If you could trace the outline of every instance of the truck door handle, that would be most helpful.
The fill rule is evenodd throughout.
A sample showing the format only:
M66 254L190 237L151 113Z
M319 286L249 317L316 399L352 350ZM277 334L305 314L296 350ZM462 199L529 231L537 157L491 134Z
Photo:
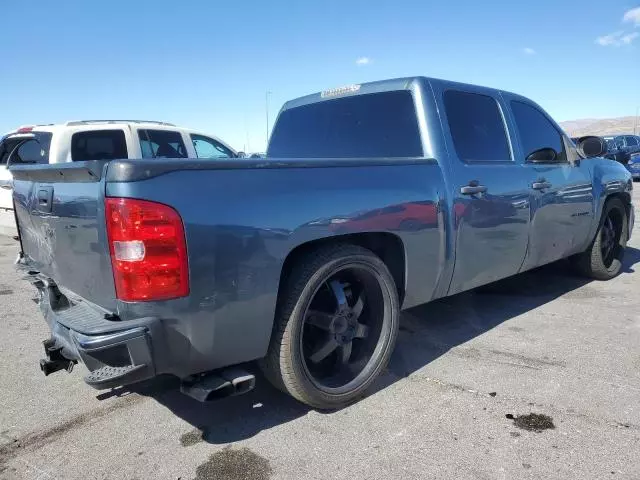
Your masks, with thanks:
M543 179L540 179L532 184L532 189L536 190L540 190L552 188L552 184Z
M11 183L2 181L0 184L0 188L8 190L12 190L12 186Z
M484 193L487 191L487 187L482 185L469 185L467 186L461 187L460 192L461 194L466 195L472 195L480 193Z

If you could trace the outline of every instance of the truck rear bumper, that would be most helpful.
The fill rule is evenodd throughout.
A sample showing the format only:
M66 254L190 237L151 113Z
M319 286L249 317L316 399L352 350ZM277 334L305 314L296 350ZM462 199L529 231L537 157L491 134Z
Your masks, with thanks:
M29 272L28 278L39 290L39 305L51 332L51 338L44 341L47 358L41 361L41 368L47 373L43 365L65 359L83 362L89 371L84 379L86 383L97 389L111 388L133 383L153 377L157 374L153 353L162 342L162 333L159 319L151 317L138 319L125 322L110 318L108 313L87 302L72 303L68 298L61 294L56 286L49 284L35 272Z

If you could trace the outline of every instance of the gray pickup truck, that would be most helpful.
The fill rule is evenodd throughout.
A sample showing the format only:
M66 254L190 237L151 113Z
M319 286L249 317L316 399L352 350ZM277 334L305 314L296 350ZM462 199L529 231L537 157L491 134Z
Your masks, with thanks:
M256 383L248 362L256 360L266 377L281 390L316 408L338 408L360 397L384 368L395 346L400 310L477 287L566 257L582 272L601 281L617 276L634 220L631 175L621 164L601 158L604 142L596 137L583 138L576 147L540 107L526 98L499 90L419 77L391 80L334 89L290 101L280 111L265 159L81 161L67 164L14 166L14 201L22 247L18 265L40 292L40 307L51 330L41 367L46 374L83 362L89 370L84 381L96 388L110 388L169 373L182 379L182 391L202 401L245 392Z

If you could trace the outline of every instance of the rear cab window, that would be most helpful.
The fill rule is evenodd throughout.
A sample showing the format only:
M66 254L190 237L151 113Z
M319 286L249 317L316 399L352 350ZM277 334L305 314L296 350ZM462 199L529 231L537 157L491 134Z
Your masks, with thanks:
M139 129L138 134L143 158L187 158L188 154L180 132L167 130Z
M492 96L455 90L446 90L443 97L447 119L451 136L458 158L465 162L507 162L512 161L512 157L504 121L497 102Z
M399 90L331 99L286 109L280 113L270 140L267 156L278 158L403 158L424 156L412 92Z
M71 142L71 155L72 161L104 160L127 159L128 155L124 130L119 129L110 129L106 130L92 130L77 132L72 135Z

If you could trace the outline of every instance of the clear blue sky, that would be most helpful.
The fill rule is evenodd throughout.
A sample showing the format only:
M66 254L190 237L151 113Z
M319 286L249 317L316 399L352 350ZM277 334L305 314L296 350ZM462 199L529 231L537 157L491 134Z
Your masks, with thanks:
M265 150L265 91L272 91L269 100L271 124L284 100L336 86L407 75L425 75L498 87L529 96L548 110L558 120L633 115L640 102L640 15L640 0L437 1L405 0L401 2L345 0L303 1L120 1L7 2L2 7L0 78L0 133L27 124L93 118L136 118L164 120L218 135L238 149Z

